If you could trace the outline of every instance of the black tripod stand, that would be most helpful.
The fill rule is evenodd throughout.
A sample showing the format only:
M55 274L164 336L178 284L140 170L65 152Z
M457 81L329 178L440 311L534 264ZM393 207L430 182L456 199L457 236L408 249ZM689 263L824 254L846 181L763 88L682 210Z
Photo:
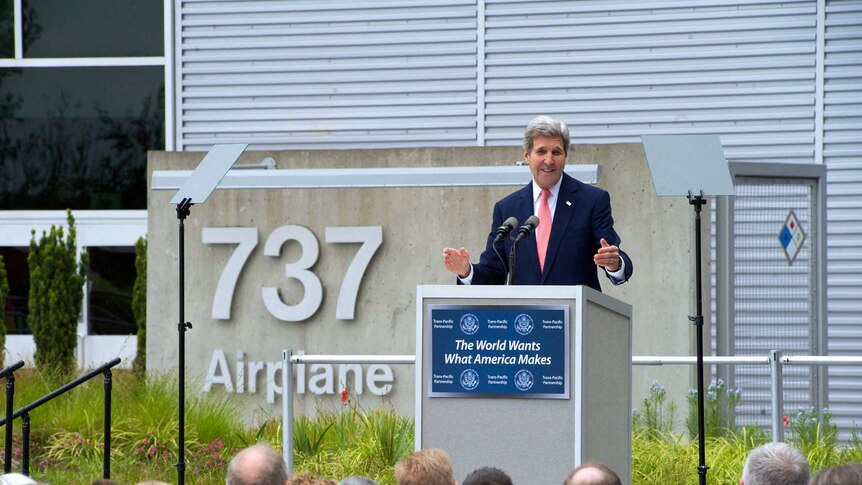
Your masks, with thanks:
M701 238L701 208L707 203L702 189L697 196L690 191L688 193L689 204L693 206L695 214L695 241L696 253L695 257L696 279L696 315L687 317L696 327L697 365L697 395L698 399L697 408L698 420L699 462L698 471L700 484L705 485L707 472L709 468L705 462L705 418L703 356L703 326L704 320L702 310L702 276L701 253L702 249Z
M185 461L184 463L185 443L184 430L185 424L185 332L192 327L191 323L185 321L184 294L184 282L185 276L184 259L184 220L190 213L190 208L193 204L190 198L183 198L176 208L179 230L179 318L177 326L179 339L179 356L178 395L179 405L178 426L179 430L178 447L178 461L175 465L178 472L178 485L184 485Z
M177 204L176 211L179 224L179 287L178 291L179 305L179 319L177 325L179 341L178 358L179 373L178 378L179 409L178 428L178 461L176 465L178 472L178 484L184 485L185 456L185 332L192 327L191 323L185 321L184 292L185 288L184 221L190 214L190 207L196 203L201 204L207 199L245 149L248 144L227 144L225 145L214 145L180 189L178 193L171 199L171 204Z
M719 136L715 135L642 135L642 141L657 197L677 197L686 195L695 212L695 229L696 315L687 317L696 327L697 372L699 460L698 472L700 485L705 485L708 468L705 463L705 410L703 355L703 319L701 217L701 209L706 203L706 194L713 196L733 196L735 192Z

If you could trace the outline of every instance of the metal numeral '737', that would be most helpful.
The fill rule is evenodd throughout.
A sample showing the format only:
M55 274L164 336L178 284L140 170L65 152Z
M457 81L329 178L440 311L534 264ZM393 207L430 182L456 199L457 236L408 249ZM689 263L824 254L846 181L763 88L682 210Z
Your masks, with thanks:
M299 280L304 290L304 298L295 305L285 304L278 295L277 287L262 287L263 302L270 314L279 320L295 322L307 320L317 311L322 302L323 293L322 284L318 276L310 270L318 259L320 248L316 236L306 227L295 225L285 225L275 229L267 239L264 248L265 256L278 257L284 244L288 241L297 241L301 249L301 256L296 262L285 264L285 277ZM362 243L346 272L337 298L336 318L342 320L353 320L359 286L370 261L382 243L382 226L358 226L354 227L326 227L325 232L325 243ZM206 244L238 244L225 265L217 285L212 308L212 319L229 320L234 293L241 271L258 242L258 229L254 227L205 227L202 232L202 242Z

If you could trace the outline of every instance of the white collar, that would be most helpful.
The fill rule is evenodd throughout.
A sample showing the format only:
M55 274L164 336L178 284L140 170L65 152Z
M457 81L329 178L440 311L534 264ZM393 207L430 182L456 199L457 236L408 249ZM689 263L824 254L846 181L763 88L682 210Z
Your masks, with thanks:
M562 174L560 178L556 184L549 188L550 194L549 199L556 200L558 196L563 178ZM532 181L533 195L533 199L534 203L540 200L542 189L538 186L534 180Z

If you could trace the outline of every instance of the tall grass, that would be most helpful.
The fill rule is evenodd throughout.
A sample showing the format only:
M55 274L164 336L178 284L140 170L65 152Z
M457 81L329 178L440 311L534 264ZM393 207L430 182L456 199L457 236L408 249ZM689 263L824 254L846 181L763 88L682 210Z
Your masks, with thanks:
M413 449L413 419L398 416L391 407L368 411L347 398L338 410L319 410L315 418L297 416L294 429L295 470L338 479L355 474L370 476L383 485L395 485L393 464ZM168 375L151 377L145 382L136 381L128 371L115 371L114 378L111 468L113 480L128 484L155 479L175 484L177 477L177 400L175 379ZM103 379L97 378L32 412L31 471L36 479L53 484L87 485L102 474L103 410ZM250 425L243 421L242 403L236 395L190 393L187 402L185 465L187 483L206 485L224 484L227 461L238 451L260 440L280 449L282 427L280 419L265 415ZM698 443L666 430L672 429L673 413L667 411L661 387L655 386L656 400L647 411L634 420L632 451L632 475L634 484L697 484ZM818 413L819 421L804 412L793 420L789 439L807 454L813 471L844 462L862 460L862 437L854 434L847 446L836 444L832 425ZM738 483L747 452L769 439L761 430L744 428L706 440L709 483ZM38 373L28 370L16 374L16 408L49 392L51 387ZM16 420L13 469L20 470L21 449L20 420Z
M633 484L698 484L698 442L690 442L679 436L669 433L658 439L655 434L641 431L633 436L632 458L633 476ZM706 463L709 467L707 474L708 482L724 484L738 483L740 478L745 459L751 450L767 441L763 433L751 434L748 429L743 429L739 433L721 437L709 437L706 441ZM859 461L862 456L862 449L854 446L843 447L822 441L808 445L805 451L813 473L827 467L852 461Z
M632 421L633 439L632 450L633 483L695 484L699 482L699 448L697 428L697 392L691 389L688 396L689 413L685 421L688 439L673 433L675 409L672 402L668 401L663 386L654 382L648 395L644 400L642 411L634 411ZM751 450L770 440L771 436L763 429L755 426L737 426L735 418L742 391L727 389L722 380L710 384L705 401L705 444L708 481L714 483L738 483L746 457ZM837 427L830 423L831 415L826 408L821 411L812 408L800 411L792 418L785 417L789 442L807 456L812 472L849 461L858 461L862 453L862 439L857 439L855 433L847 446L839 445L837 438Z
M322 476L335 477L363 474L374 478L381 484L395 484L392 463L412 450L413 436L412 420L400 417L391 409L366 412L355 404L335 411L320 412L316 418L296 417L294 432L296 470L305 470ZM172 375L151 375L144 381L135 379L128 370L113 371L111 446L111 477L121 484L154 479L174 483L177 477L175 465L178 460L177 383ZM36 478L51 484L89 485L94 479L102 476L104 380L99 376L31 412L31 474ZM189 391L186 402L185 461L188 484L224 484L227 461L238 451L260 440L280 450L282 429L281 420L263 414L257 423L246 424L240 396L228 394L197 394ZM16 373L15 408L33 401L53 390L51 382L36 371L27 369ZM12 469L21 471L21 439L20 420L16 420ZM5 435L0 432L0 450Z
M402 457L412 452L414 446L413 433L413 420L400 417L392 409L382 408L364 416L363 420L373 448L370 455L379 458L383 467L391 467Z

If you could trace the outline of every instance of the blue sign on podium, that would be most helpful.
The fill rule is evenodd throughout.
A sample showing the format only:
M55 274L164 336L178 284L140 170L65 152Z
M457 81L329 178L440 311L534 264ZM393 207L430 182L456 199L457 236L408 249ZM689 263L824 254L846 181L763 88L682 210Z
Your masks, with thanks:
M429 397L504 397L569 399L569 306L528 305L508 306L447 305L429 305L429 324L431 331Z

